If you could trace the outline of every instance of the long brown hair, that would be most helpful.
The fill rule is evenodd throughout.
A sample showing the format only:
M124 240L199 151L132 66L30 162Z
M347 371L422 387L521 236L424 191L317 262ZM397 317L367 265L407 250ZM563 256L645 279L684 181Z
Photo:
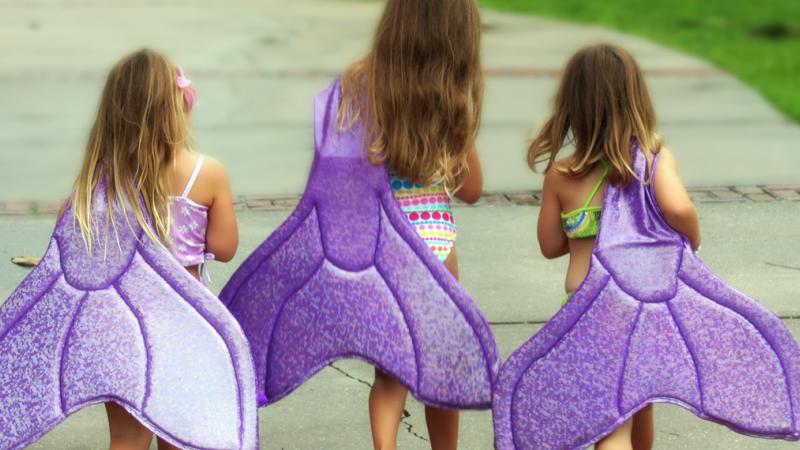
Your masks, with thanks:
M365 123L367 153L373 164L385 163L399 176L425 184L441 181L447 189L456 190L460 173L467 169L467 155L479 127L483 92L483 81L480 60L480 16L475 0L389 0L379 23L372 49L366 57L350 66L342 76L343 99L339 112L339 123L346 128L362 117Z
M166 166L173 160L176 149L189 143L189 126L182 93L176 82L177 68L163 56L153 51L145 49L125 57L111 69L100 100L97 116L91 130L81 170L75 182L72 203L75 217L80 226L84 240L90 249L97 229L92 216L92 198L100 181L106 182L108 197L108 223L113 224L112 203L127 213L129 208L150 239L167 244L170 221L168 203L169 187L163 173Z
M579 178L589 173L601 159L609 162L609 182L615 185L625 186L636 176L631 166L631 145L635 140L645 153L649 174L653 154L659 151L662 143L658 134L654 111L642 72L633 58L626 50L613 45L601 44L586 47L578 51L568 62L555 98L553 113L530 145L527 158L529 166L535 171L537 164L546 161L546 170L550 170L554 165L556 170L572 178ZM567 144L574 144L575 150L573 157L557 164L555 158L562 147Z

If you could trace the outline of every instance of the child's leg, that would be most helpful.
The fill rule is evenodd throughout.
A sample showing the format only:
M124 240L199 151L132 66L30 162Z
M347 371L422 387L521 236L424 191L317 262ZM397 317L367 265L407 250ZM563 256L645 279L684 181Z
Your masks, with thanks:
M653 407L651 403L635 414L633 418L632 441L633 450L650 450L652 447L654 439L654 424Z
M431 442L431 448L435 450L454 450L457 448L459 425L459 414L457 410L449 410L432 407L426 405L425 409L427 426ZM444 263L444 264L457 280L459 275L457 256L455 246Z
M395 379L376 368L375 373L375 379L369 396L369 409L374 448L378 450L393 450L397 448L397 434L400 421L403 413L407 392L406 388Z
M158 450L180 450L179 448L173 445L159 437L157 440L158 446Z
M106 403L105 405L109 424L110 438L110 450L145 450L149 449L153 433L132 416L123 408L115 403Z
M437 408L426 405L425 409L427 426L432 450L453 450L457 449L459 425L459 414L457 410L450 410Z
M451 251L444 263L445 266L458 281L459 278L459 270L457 256L456 247L454 246Z
M596 450L632 450L631 436L633 424L633 418L630 418L618 428L598 442L595 447Z

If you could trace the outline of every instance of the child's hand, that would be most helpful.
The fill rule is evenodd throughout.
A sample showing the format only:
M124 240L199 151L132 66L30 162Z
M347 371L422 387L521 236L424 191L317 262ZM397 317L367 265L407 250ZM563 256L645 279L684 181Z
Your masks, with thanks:
M699 224L696 210L678 174L676 158L668 149L662 148L658 154L658 162L655 169L655 176L653 180L656 200L659 208L666 221L673 229L687 237L694 252L699 251L701 243Z

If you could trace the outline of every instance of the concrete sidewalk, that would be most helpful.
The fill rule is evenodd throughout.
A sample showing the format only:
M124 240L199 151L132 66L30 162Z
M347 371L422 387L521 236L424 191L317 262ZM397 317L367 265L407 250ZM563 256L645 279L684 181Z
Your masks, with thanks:
M311 98L337 73L367 50L381 7L380 2L354 2L295 0L170 1L166 2L41 0L33 2L7 2L0 17L0 41L5 47L0 60L0 190L0 200L52 200L64 197L76 172L107 69L124 54L145 45L161 49L182 64L199 89L200 103L194 116L197 148L224 161L230 171L237 195L296 194L302 190L311 156ZM484 11L483 59L487 75L484 120L479 143L486 174L486 189L492 191L530 190L539 187L542 178L529 172L523 162L526 138L545 119L563 62L578 46L604 40L621 44L635 53L647 73L663 132L670 147L678 154L687 185L698 186L798 184L800 127L785 120L748 87L696 59L633 37L603 29L515 15Z
M459 225L459 257L463 284L474 297L490 322L504 358L527 339L560 307L566 259L547 261L538 254L535 239L535 222L539 208L527 206L458 207L455 212ZM800 228L794 226L800 213L800 202L776 202L767 203L698 203L704 238L702 258L715 273L780 315L796 337L800 337L800 303L797 296L800 283ZM261 410L262 449L365 449L371 446L367 401L373 371L368 365L353 361L338 361L276 405ZM657 448L758 449L790 448L788 443L747 438L702 420L675 406L657 406ZM0 216L0 297L4 300L28 271L8 263L10 256L40 254L46 246L54 219L52 215ZM93 407L76 414L31 448L54 450L100 449L107 445L106 424L102 407ZM230 264L212 264L213 288L220 289L236 266L290 213L285 210L266 212L240 212L241 246L236 259ZM462 415L461 448L480 450L492 448L491 418L489 412L467 412ZM399 442L402 449L425 449L427 444L423 410L417 402L409 400Z

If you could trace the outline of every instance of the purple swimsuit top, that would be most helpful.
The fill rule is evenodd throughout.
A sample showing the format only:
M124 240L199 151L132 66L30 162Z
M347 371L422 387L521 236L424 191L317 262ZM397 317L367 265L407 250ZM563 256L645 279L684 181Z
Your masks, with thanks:
M188 182L181 195L170 197L170 210L172 223L170 228L171 252L178 262L185 267L203 264L206 260L213 259L213 254L205 253L206 243L206 233L208 222L208 207L199 204L191 200L188 196L194 185L204 162L204 158L201 154L197 159L195 167Z

